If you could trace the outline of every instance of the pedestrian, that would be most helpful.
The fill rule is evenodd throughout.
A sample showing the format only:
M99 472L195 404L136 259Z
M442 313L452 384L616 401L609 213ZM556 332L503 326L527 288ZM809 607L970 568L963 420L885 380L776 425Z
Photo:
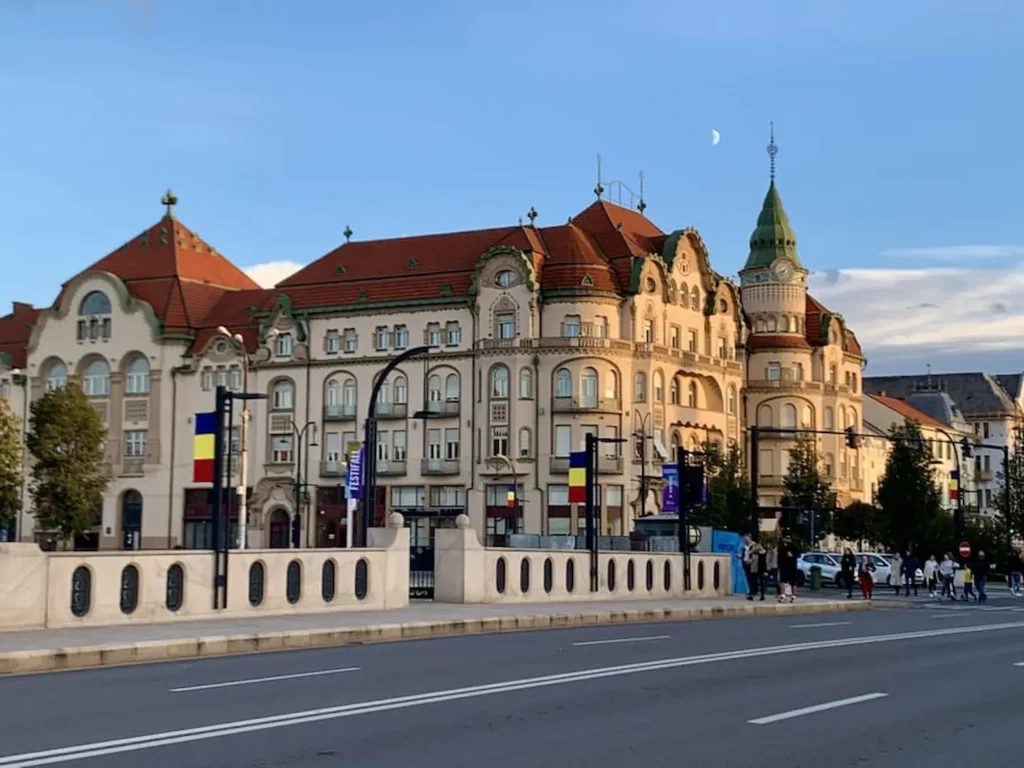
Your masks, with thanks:
M767 566L768 552L763 545L758 544L756 551L756 566L757 584L760 596L760 601L765 601L765 592L767 577Z
M774 582L776 590L776 595L781 594L781 585L779 580L778 561L778 546L774 544L767 552L766 558L767 576L768 580Z
M857 563L856 558L851 548L846 547L843 554L840 562L842 578L847 590L847 599L852 599L852 594L855 577L855 573L857 569Z
M979 550L973 569L974 581L977 594L977 599L979 604L983 604L987 602L987 595L986 591L987 583L990 573L990 564L987 560L983 550Z
M874 583L873 576L876 568L871 558L866 555L862 555L858 569L858 575L863 599L868 600L872 600Z
M791 603L795 601L795 592L798 552L790 537L786 534L780 542L778 558L779 576L781 581L779 599L779 603L787 600Z
M947 552L939 566L938 570L941 583L941 593L940 598L943 599L948 596L950 600L955 602L957 600L954 581L956 565L952 558L952 554Z
M1019 597L1021 593L1022 558L1024 558L1024 553L1018 554L1012 551L1009 557L1010 588L1011 594L1015 597Z
M963 567L964 581L964 601L969 602L974 598L973 577L972 569L969 564L965 563Z
M890 580L895 589L895 594L899 596L903 575L903 560L897 552L890 562Z
M934 554L924 563L923 574L924 580L929 590L929 596L935 599L937 592L938 563Z
M917 558L912 552L908 550L902 564L903 576L904 583L906 587L906 595L908 598L912 587L915 598L918 594L917 573L919 566Z
M747 600L752 601L757 590L756 581L756 545L750 534L744 534L744 545L742 553L742 564L748 588Z

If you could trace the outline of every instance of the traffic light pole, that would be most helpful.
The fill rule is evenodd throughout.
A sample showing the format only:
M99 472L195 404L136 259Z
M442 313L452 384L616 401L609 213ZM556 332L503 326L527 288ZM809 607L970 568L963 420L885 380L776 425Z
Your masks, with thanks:
M679 484L679 516L678 531L679 547L682 554L683 566L683 587L685 593L692 589L691 570L690 519L689 510L692 502L689 491L692 490L688 472L690 468L688 451L680 446L677 450L677 476Z
M597 478L596 464L598 439L596 435L588 432L585 436L585 456L586 460L585 481L585 505L586 545L589 553L590 567L590 590L593 594L599 591L599 538L596 525L595 500L594 486Z

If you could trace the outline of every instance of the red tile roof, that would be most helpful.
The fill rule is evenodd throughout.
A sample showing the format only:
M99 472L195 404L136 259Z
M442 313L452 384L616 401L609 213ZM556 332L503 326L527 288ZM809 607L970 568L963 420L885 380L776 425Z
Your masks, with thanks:
M14 302L12 312L6 316L0 317L0 355L10 356L12 367L22 369L26 367L26 350L33 326L37 319L40 311L28 304Z
M808 349L810 345L804 337L798 335L776 334L762 334L752 334L748 336L746 347L752 350L760 349L783 348Z
M805 334L809 342L823 344L826 340L821 331L821 317L833 314L830 310L807 293L805 307ZM847 328L845 350L853 354L863 358L863 353L859 343L854 333Z
M922 426L946 428L946 425L914 407L903 399L881 395L866 394L867 396L885 406L896 412L905 418L915 422ZM886 425L877 425L884 428Z

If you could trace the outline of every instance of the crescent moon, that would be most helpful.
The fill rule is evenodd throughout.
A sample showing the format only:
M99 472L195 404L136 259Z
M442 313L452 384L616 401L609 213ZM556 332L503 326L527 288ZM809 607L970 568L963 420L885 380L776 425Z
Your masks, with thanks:
M712 128L712 145L715 146L720 142L720 134L718 130Z

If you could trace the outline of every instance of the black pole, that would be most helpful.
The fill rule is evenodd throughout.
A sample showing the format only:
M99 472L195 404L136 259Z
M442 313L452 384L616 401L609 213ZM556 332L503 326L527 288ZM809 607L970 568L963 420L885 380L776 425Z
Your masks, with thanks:
M374 513L376 487L376 405L380 390L390 373L403 362L418 355L428 354L431 349L427 346L418 346L406 350L392 359L377 377L371 392L364 432L363 493L363 513L360 523L360 540L357 545L368 547L368 532Z
M648 489L646 469L646 428L645 430L646 417L641 420L640 441L641 476L640 480L641 492L641 517L646 516L646 512Z
M753 425L750 429L750 475L751 497L750 501L751 509L751 535L754 541L759 541L760 516L758 490L758 478L759 468L758 464L759 454L759 442L760 428Z
M1004 514L1006 521L1006 534L1007 556L1008 560L1013 553L1012 532L1013 528L1012 517L1013 510L1011 496L1011 489L1009 459L1009 446L1005 445L1001 447L1003 455L1004 497Z
M599 587L598 581L597 538L595 522L594 497L594 477L593 466L597 443L596 436L588 432L585 436L585 456L586 460L585 477L585 506L586 544L590 557L590 592L597 592Z
M295 490L294 494L295 502L294 518L289 532L292 548L299 548L301 541L301 534L302 520L301 516L302 484L302 443L305 432L305 427L300 431L293 421L292 427L296 437L296 467Z
M678 490L678 534L680 551L682 555L683 569L683 588L685 593L692 590L691 565L690 527L689 510L691 502L689 491L691 490L688 476L689 468L688 451L683 447L679 447L676 454Z
M217 385L215 393L214 475L213 480L213 539L215 558L215 572L213 602L214 611L226 606L226 554L224 546L225 532L225 522L223 518L223 476L224 472L223 441L225 406L227 398L227 389L222 385Z
M225 550L230 549L230 543L233 539L231 532L231 520L232 498L233 494L231 493L232 485L231 481L232 475L232 445L231 438L233 430L233 399L229 392L226 398L226 417L225 438L226 446L224 450L225 460L226 493L224 503Z

